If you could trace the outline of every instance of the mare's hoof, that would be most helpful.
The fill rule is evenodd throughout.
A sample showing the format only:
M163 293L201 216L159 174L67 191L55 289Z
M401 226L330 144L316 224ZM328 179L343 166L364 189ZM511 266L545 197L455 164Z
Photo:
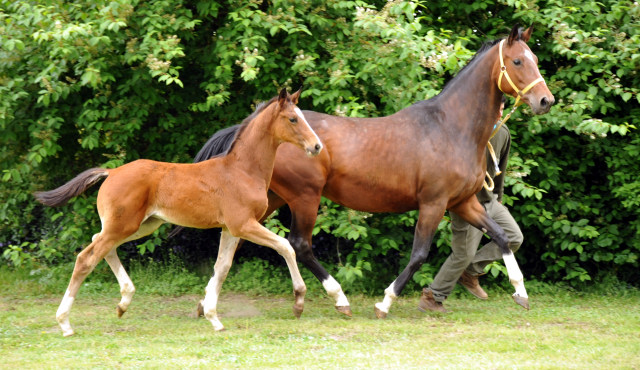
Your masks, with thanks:
M378 319L385 319L387 317L387 313L381 310L374 306L374 310L375 314Z
M531 309L530 308L528 300L528 298L519 296L520 295L513 295L512 297L517 304L521 306L527 310Z
M293 312L294 316L298 319L300 318L303 311L303 306L294 305L293 308Z
M200 317L204 317L204 310L203 305L201 300L200 302L198 302L196 314L196 318Z
M125 310L123 310L119 304L118 304L116 309L118 318L121 318L122 316L125 312Z
M350 308L350 306L335 306L335 309L340 313L345 315L349 317L352 317L352 312Z

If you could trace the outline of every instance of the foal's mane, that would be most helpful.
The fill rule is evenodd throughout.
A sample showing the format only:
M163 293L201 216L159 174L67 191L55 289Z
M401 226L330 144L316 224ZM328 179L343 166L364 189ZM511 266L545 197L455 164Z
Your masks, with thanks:
M209 159L227 155L232 149L238 138L252 121L271 104L276 101L278 97L276 96L268 101L258 103L255 110L239 124L222 129L213 135L207 142L196 156L193 162L198 162ZM218 153L213 156L212 153Z

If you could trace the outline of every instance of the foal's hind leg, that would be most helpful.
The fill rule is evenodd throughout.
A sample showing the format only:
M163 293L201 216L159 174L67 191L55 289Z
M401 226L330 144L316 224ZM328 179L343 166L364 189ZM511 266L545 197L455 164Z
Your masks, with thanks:
M117 255L116 249L112 249L105 257L105 259L109 265L116 277L120 286L121 297L122 297L120 302L117 306L116 310L118 317L121 317L127 309L135 292L135 287L123 266Z
M210 280L206 288L206 292L204 300L199 303L198 312L201 308L203 314L212 324L217 332L224 329L223 325L217 317L217 304L222 285L226 278L232 264L233 258L239 242L240 238L234 237L227 229L223 229L221 234L220 243L217 259L214 268L214 274Z
M71 336L74 332L69 321L69 314L77 293L82 283L86 277L95 267L100 260L119 244L118 238L106 237L101 233L94 237L94 240L82 251L78 254L70 282L60 305L56 313L56 318L63 332L63 336Z
M117 279L120 286L121 300L116 309L118 317L122 317L130 304L135 291L135 287L123 266L117 255L116 249L114 247L105 257L105 259L109 265ZM124 240L123 243L141 238L150 234L163 224L164 220L152 217L143 222L135 233Z

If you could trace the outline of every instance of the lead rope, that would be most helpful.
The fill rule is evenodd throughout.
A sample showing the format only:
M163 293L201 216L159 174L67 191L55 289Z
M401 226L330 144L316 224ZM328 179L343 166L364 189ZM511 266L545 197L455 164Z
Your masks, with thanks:
M517 95L514 105L509 113L503 118L498 120L489 139L493 138L501 127L522 103L521 98L523 96L538 83L545 81L541 76L528 85L522 90L518 89L509 76L504 63L502 50L505 39L500 41L499 48L500 68L500 72L498 80L498 87L503 94L504 92L501 87L502 76L504 75L511 86L517 94ZM489 140L487 146L495 168L495 177L501 174L496 156L492 145ZM493 191L495 183L487 170L485 174L485 179L482 186L489 191ZM488 178L490 185L486 181Z

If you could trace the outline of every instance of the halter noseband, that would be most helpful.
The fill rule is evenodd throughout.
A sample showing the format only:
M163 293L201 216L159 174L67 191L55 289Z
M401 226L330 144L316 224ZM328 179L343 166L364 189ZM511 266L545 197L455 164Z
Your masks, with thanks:
M504 63L503 54L503 45L506 39L500 40L499 49L500 73L498 79L498 88L504 93L501 87L502 78L503 74L506 77L507 81L516 93L517 95L515 106L521 104L520 99L532 88L538 83L544 81L543 77L539 77L524 88L525 89L519 90L518 88L513 82L508 73L506 67Z
M494 136L500 128L510 117L515 111L520 104L522 104L521 99L524 95L538 83L544 81L543 77L537 78L523 89L519 90L508 74L503 57L503 45L506 39L502 39L499 44L499 51L500 71L498 79L498 87L501 92L505 93L501 87L502 77L505 76L507 81L510 85L517 95L514 105L509 113L502 119L498 121L490 138ZM490 141L486 144L494 164L495 170L495 176L502 174L498 166L498 162L492 145ZM494 182L487 170L486 174L486 178L483 185L488 191L492 191L494 188ZM487 184L486 179L488 179L491 185Z

